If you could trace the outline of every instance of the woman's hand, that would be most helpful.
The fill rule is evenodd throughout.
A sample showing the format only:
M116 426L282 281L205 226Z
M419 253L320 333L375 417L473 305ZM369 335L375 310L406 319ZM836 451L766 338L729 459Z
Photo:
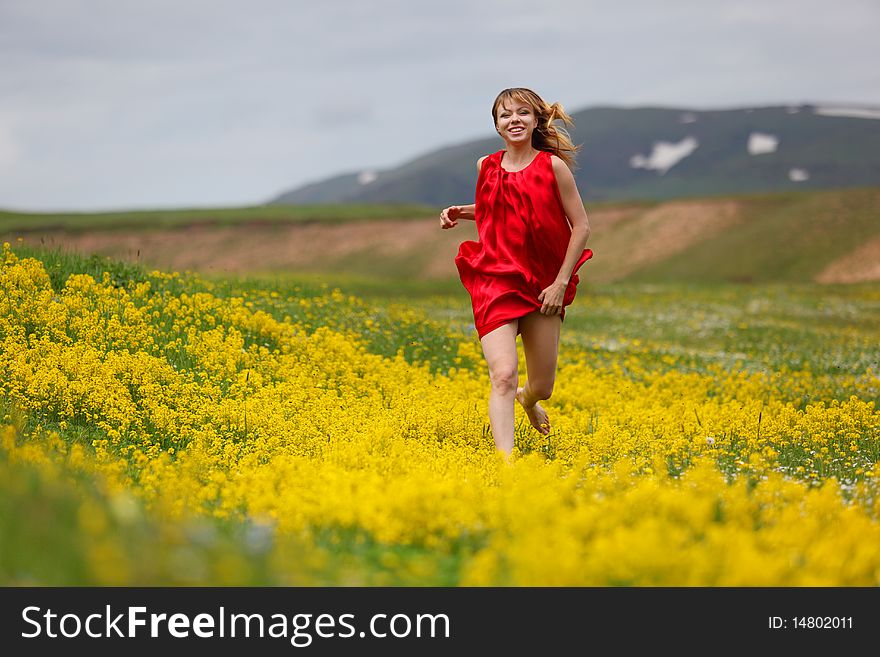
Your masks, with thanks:
M567 288L567 283L562 281L555 281L551 285L544 289L539 295L538 300L542 302L541 313L550 316L560 314L563 307L564 296Z
M462 209L461 206L450 206L441 211L440 216L440 224L442 229L454 228L457 224L458 220L462 213Z

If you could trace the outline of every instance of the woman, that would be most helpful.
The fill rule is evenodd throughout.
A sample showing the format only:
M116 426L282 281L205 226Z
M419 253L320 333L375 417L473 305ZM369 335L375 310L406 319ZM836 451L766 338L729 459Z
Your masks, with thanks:
M514 445L514 399L520 403L534 428L545 435L551 430L548 415L539 402L550 398L554 386L561 324L567 307L573 300L579 280L576 271L593 253L584 247L590 234L589 222L571 168L577 150L564 128L553 126L557 118L572 126L573 122L558 102L550 105L528 88L509 88L499 94L492 107L493 121L507 148L479 159L475 204L447 207L439 214L442 229L454 228L460 219L475 219L480 241L463 241L455 260L462 282L471 296L476 327L489 370L491 383L489 417L496 448L509 457ZM521 333L527 369L527 381L519 388L516 336Z

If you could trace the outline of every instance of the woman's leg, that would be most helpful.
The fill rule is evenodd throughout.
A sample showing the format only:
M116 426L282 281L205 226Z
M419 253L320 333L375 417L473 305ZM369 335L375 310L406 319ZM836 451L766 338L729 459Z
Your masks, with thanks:
M533 427L543 434L548 434L550 430L549 416L538 402L550 398L554 387L557 364L559 339L562 319L557 315L553 316L544 315L539 312L533 312L519 320L519 327L521 332L527 369L527 380L523 387L517 389L516 398L523 407Z
M514 445L514 400L518 383L518 361L516 341L518 322L515 320L484 335L480 342L488 365L491 383L489 406L489 417L496 448L509 457Z

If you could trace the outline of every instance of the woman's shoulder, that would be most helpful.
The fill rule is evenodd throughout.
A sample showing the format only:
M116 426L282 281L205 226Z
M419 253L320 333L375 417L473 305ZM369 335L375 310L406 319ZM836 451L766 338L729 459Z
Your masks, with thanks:
M478 171L482 171L482 164L489 159L498 159L505 151L501 150L494 153L487 154L482 156L478 158L477 163L477 167Z
M562 158L555 154L547 151L552 168L557 177L561 175L571 175L571 170L566 162Z

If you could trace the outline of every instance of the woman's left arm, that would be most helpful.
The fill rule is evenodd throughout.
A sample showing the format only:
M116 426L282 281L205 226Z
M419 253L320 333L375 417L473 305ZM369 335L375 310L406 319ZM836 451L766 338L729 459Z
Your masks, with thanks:
M571 277L573 268L583 252L591 232L587 214L572 172L563 160L557 156L551 156L552 164L565 214L571 224L572 232L566 254L556 280L567 285Z
M556 155L551 156L553 169L565 214L571 225L572 232L564 259L555 281L541 292L537 299L543 303L540 312L547 315L560 314L563 305L564 295L576 264L583 252L590 233L589 221L572 172L564 161Z

